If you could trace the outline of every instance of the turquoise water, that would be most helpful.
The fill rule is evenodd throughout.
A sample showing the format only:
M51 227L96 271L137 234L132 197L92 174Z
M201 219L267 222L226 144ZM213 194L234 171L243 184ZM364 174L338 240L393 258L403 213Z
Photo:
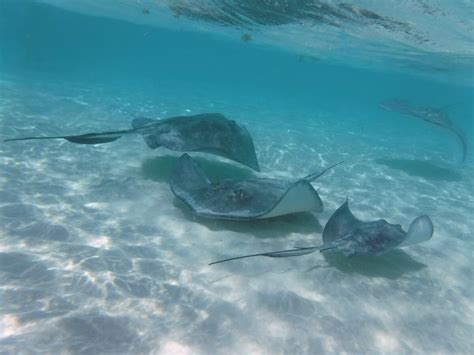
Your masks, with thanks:
M138 136L129 136L105 145L76 145L61 140L0 143L0 343L5 352L202 354L219 353L245 354L384 353L471 353L473 325L472 242L474 195L472 142L474 138L473 9L469 2L440 2L404 1L390 7L387 2L358 1L348 7L336 1L312 2L330 7L323 20L311 16L283 24L266 24L278 11L258 13L262 23L219 23L201 14L211 8L222 14L231 2L133 1L70 1L0 1L0 116L2 140L18 136L78 134L130 128L131 117L124 110L153 119L218 111L244 125L252 136L262 172L258 174L234 162L205 153L194 154L215 179L261 177L297 179L343 159L345 163L314 182L326 209L320 214L306 213L250 222L218 221L194 217L173 195L169 187L170 172L180 154L163 148L151 151ZM363 221L384 218L407 229L414 217L427 213L435 225L434 237L425 243L392 251L379 257L326 258L319 254L283 259L255 258L210 267L207 263L235 255L321 244L322 227L348 196L353 213ZM399 97L421 105L442 108L467 139L467 158L462 163L460 144L451 133L418 119L380 109L380 101ZM245 1L239 18L248 18L252 3ZM302 16L282 9L285 19ZM249 41L240 39L245 32L252 35Z

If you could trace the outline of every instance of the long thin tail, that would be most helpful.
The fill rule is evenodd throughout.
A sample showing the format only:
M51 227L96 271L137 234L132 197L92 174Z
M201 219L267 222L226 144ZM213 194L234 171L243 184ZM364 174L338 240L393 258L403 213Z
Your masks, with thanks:
M5 139L4 142L17 141L30 140L34 140L51 139L63 139L66 137L64 136L45 136L41 137L32 136L28 137L24 137Z
M79 135L53 136L36 136L24 137L5 139L4 142L16 141L33 140L62 139L64 139L74 143L83 144L97 144L106 143L114 141L118 139L123 135L129 134L136 133L136 129L131 129L127 130L111 131L106 132L90 133Z
M330 166L324 169L323 171L307 175L307 176L302 179L309 181L313 181L318 178L325 174L327 171L343 163L346 160L343 160Z
M306 255L317 251L321 247L301 247L287 250L264 253L261 253L234 257L221 260L210 263L209 265L212 265L229 261L234 260L240 259L260 256L273 257L289 257Z
M339 247L340 246L332 243L330 244L332 245L325 246L320 249L321 254L322 253L330 252L337 252Z

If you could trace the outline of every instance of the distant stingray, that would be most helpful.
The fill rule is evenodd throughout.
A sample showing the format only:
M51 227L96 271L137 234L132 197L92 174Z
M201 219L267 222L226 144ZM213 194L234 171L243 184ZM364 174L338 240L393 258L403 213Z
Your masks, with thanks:
M376 164L381 164L404 172L407 174L414 176L421 177L428 180L449 181L462 181L462 175L458 172L448 168L440 166L432 162L411 159L391 158L380 158L375 160Z
M147 145L153 149L163 146L169 149L177 151L191 151L204 152L219 155L238 162L259 172L259 167L252 138L247 130L234 121L227 119L224 115L217 113L206 113L190 116L179 116L158 120L154 120L146 118L135 118L132 122L133 129L76 135L40 137L27 137L8 139L4 142L12 141L50 139L64 139L71 142L81 144L100 144L115 141L124 135L133 134L142 134Z
M311 184L311 182L322 175L328 170L343 162L332 165L319 173L311 174L296 181L266 178L260 178L237 180L225 180L218 182L211 182L208 177L198 164L188 154L182 154L172 174L170 185L171 189L176 196L189 206L194 214L200 217L233 220L250 220L274 217L293 213L310 211L323 212L323 204L317 192Z
M214 262L209 265L232 260L258 256L277 257L286 257L306 255L314 252L318 250L323 253L332 253L339 252L348 257L359 255L380 255L398 247L402 247L423 242L430 239L432 237L434 229L430 218L425 215L415 218L406 233L399 225L390 224L384 219L371 222L364 222L357 219L349 209L348 199L333 214L328 221L323 231L323 245L311 247L297 247L293 249L234 257Z
M418 106L404 100L398 99L391 99L380 102L380 107L384 108L384 109L419 118L425 121L443 128L456 135L462 146L462 161L465 160L467 152L467 144L464 133L453 125L445 111L445 107L441 108L437 108L424 106Z

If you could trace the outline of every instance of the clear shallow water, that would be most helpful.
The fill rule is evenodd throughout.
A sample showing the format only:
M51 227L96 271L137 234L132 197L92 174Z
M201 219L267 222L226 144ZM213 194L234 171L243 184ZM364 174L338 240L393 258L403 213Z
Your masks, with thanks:
M150 151L139 137L125 137L116 142L97 146L82 146L60 141L1 143L0 208L1 345L5 352L136 353L315 353L319 352L464 353L472 352L472 263L473 159L469 149L466 163L459 163L460 148L450 135L420 122L378 109L378 102L388 97L402 97L438 107L453 104L448 113L472 143L472 85L460 85L455 74L452 81L405 72L369 70L339 63L300 61L296 53L255 41L245 42L211 34L208 25L198 22L207 32L142 27L114 20L89 17L26 2L15 5L3 3L0 98L2 138L32 134L49 135L129 128L131 118L119 108L155 118L212 111L223 113L245 125L253 136L263 176L297 178L345 158L345 163L315 183L325 205L324 214L305 214L248 223L213 221L194 218L173 196L168 185L170 171L179 154L162 149ZM209 267L207 263L227 256L320 243L322 226L348 195L354 214L365 221L383 217L406 228L415 216L426 213L434 220L435 234L430 242L394 251L378 258L328 258L317 254L291 259L252 259ZM255 176L253 172L226 160L198 153L199 160L215 178ZM30 16L30 22L20 22L16 16ZM5 33L9 25L19 31Z

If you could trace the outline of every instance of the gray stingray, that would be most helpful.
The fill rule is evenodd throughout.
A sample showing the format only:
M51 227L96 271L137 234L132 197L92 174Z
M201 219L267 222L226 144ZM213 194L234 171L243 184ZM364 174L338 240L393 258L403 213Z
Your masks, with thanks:
M229 258L211 263L210 265L232 260L258 256L277 257L286 257L306 255L314 252L318 250L323 253L333 253L338 252L348 257L360 255L373 255L377 256L387 252L395 248L402 247L423 242L428 240L432 237L434 230L431 219L426 215L419 216L412 221L407 232L402 229L400 225L390 224L384 219L368 222L364 222L357 219L349 209L348 200L333 213L328 221L323 231L323 246L299 247L287 250L254 254Z
M464 162L467 152L467 144L464 133L456 127L452 123L445 111L446 107L438 108L415 105L407 101L399 99L389 99L381 102L379 106L389 111L392 111L411 116L421 119L429 123L436 125L449 131L455 135L460 141L462 148L462 159Z
M154 120L146 118L135 118L132 122L132 129L75 135L40 137L27 137L8 139L4 142L12 141L50 139L64 139L70 142L81 144L99 144L115 141L124 135L133 134L142 134L147 145L153 149L163 146L169 149L177 151L195 151L216 154L238 162L259 172L259 167L252 138L246 129L234 121L227 119L224 115L217 113L205 113L191 116L179 116L158 120Z
M319 173L314 173L296 181L266 178L257 178L241 180L225 180L218 182L211 182L201 167L188 154L182 154L172 174L170 185L172 192L188 206L195 215L206 218L236 220L250 220L268 218L289 214L308 211L323 212L323 204L317 192L310 182L323 175L326 171L341 163L333 165Z

